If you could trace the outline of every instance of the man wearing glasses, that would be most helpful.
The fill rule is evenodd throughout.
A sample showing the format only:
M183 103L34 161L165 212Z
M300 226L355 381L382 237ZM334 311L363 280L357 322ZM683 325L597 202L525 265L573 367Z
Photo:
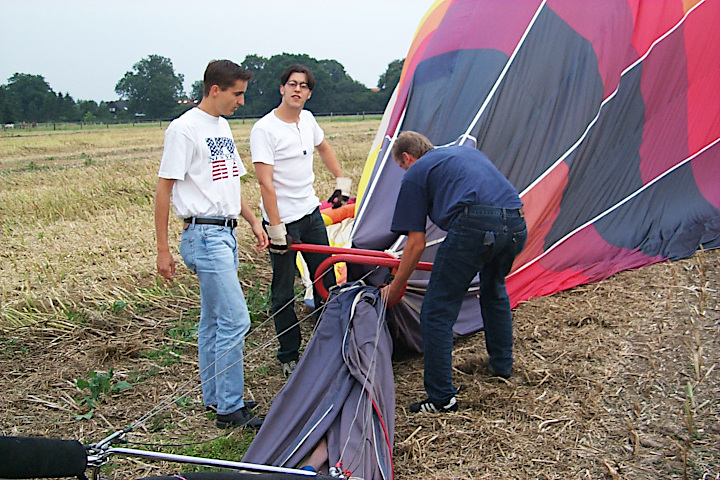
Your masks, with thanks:
M311 112L303 109L315 85L315 78L310 69L303 65L292 65L281 73L281 104L262 118L253 126L250 137L252 160L260 186L263 223L270 239L270 257L273 273L271 288L271 308L280 345L277 354L284 376L289 377L298 362L301 334L294 308L294 285L296 266L296 252L289 249L289 245L295 241L310 244L329 245L325 225L319 210L320 201L314 189L313 154L316 149L323 163L336 178L336 190L330 198L334 208L344 205L349 197L352 180L343 176L340 165L332 148L324 137L324 133ZM325 254L303 253L311 278L322 261L329 257ZM322 279L327 289L333 286L336 281L331 271ZM314 298L317 318L322 299L314 288Z

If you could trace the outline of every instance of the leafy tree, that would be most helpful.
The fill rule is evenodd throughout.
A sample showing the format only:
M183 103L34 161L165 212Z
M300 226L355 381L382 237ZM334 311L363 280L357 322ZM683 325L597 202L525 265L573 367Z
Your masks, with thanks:
M66 122L76 121L81 119L75 103L71 96L67 94L58 93L56 99L55 113L54 115L55 119Z
M389 63L386 70L379 78L377 87L383 90L394 90L398 83L401 75L404 59L397 59Z
M111 120L111 115L107 106L103 103L99 106L95 101L89 100L82 100L77 102L75 108L77 113L78 119L81 119L86 122L90 122L101 121L105 122Z
M13 117L12 121L33 122L41 122L58 120L58 108L61 102L42 76L16 73L10 79L4 91L7 103L6 112L10 112Z
M81 101L78 106L82 113L85 104L88 104L87 110L83 111L93 113L100 121L107 122L111 121L113 118L113 116L109 109L108 102L101 101L98 105L93 101ZM96 105L96 109L92 111L92 104Z
M383 106L386 105L399 82L404 62L404 59L399 59L391 61L388 65L387 69L379 78L377 86L380 90L380 95L383 100Z
M193 83L191 88L192 90L191 94L191 98L199 103L203 99L204 93L204 85L202 80L198 80Z
M175 74L171 60L157 55L150 55L133 66L133 71L127 73L116 85L116 92L129 102L131 110L110 114L107 102L79 101L75 103L69 94L55 93L42 76L17 73L10 78L7 85L0 85L0 123L96 120L129 120L136 113L142 113L151 118L175 118L192 105L177 103L177 98L184 95L182 87L183 75ZM335 60L317 60L307 55L283 53L269 58L256 55L248 55L241 65L255 74L255 79L248 86L246 106L236 112L240 116L262 116L279 104L280 73L290 64L304 64L313 70L317 81L312 97L305 106L316 114L370 112L382 111L398 82L403 64L403 60L394 60L379 78L378 83L379 92L373 91L351 78L345 71L343 65ZM193 83L191 95L194 100L201 101L203 92L202 79Z
M170 118L176 109L177 98L184 94L182 85L184 78L182 74L175 74L171 59L157 55L150 55L146 58L141 60L133 66L133 71L127 72L117 84L114 91L123 98L129 100L131 112L142 113L151 118Z
M238 110L236 114L252 115L257 116L263 115L279 105L280 97L279 89L280 85L280 75L287 66L294 64L303 64L307 66L317 75L316 60L306 55L295 55L285 53L281 55L276 55L267 59L256 55L249 55L241 65L255 74L255 78L248 86L246 94L246 106ZM314 94L306 105L310 109L315 98Z
M347 75L343 66L335 60L317 60L307 55L283 53L269 58L253 55L247 56L241 65L255 74L255 79L249 84L246 96L247 105L236 113L241 115L254 116L264 115L280 103L280 75L285 68L293 64L304 64L312 70L316 79L316 84L312 96L306 104L306 108L317 114L338 113L352 113L364 111L379 111L384 107L381 97Z
M10 103L10 96L7 90L7 86L3 85L0 88L0 124L14 123L16 119L13 107Z

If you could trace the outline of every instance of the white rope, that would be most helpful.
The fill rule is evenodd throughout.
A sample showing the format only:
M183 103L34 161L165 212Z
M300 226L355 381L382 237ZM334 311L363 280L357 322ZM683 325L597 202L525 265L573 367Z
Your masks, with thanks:
M274 314L271 315L257 327L252 330L247 336L238 341L199 373L193 376L177 388L162 400L154 407L134 423L130 428L135 428L149 419L167 409L177 400L201 388L204 383L215 379L220 375L244 360L253 356L273 344L282 335L294 327L303 323L321 309L325 307L325 304L311 312L284 331L277 334L264 344L257 347L223 370L215 373L212 377L203 382L194 385L190 388L185 390L188 385L197 381L206 371L215 366L218 361L231 352L250 337L255 331L259 331L261 327L269 323L279 313L286 308L292 306L297 299L304 295L304 291L290 300ZM322 276L314 280L308 289L313 288L315 283L320 280L333 269L329 269L324 272Z
M379 340L383 325L385 324L387 307L387 294L385 290L381 290L380 297L381 307L381 311L377 321L372 353L368 367L367 374L364 379L362 387L362 392L366 394L366 398L372 398L368 392L368 382L374 383L376 372ZM345 453L349 443L349 435L341 451L340 460L347 465L352 465L360 453L360 465L364 465L365 455L365 449L362 441L358 445L349 461L345 462ZM367 438L367 434L372 425L372 417L373 407L371 399L365 402L366 407L366 411L363 416L362 433L362 438ZM350 321L347 328L350 329L354 320L355 307L360 299L361 294L358 294L354 300L352 305ZM356 424L359 414L360 406L363 402L359 401L356 407L353 419L351 422L351 428ZM343 351L343 359L346 355ZM345 342L342 343L344 348Z
M293 305L295 301L305 296L304 292L298 294L274 314L271 315L257 327L252 330L246 337L236 343L203 370L189 379L168 395L149 411L129 427L133 429L144 423L149 419L165 410L174 404L179 399L201 388L204 383L215 379L219 375L246 359L250 358L274 344L277 339L291 329L303 323L322 309L326 308L327 303L325 303L311 312L283 331L277 334L264 344L260 345L226 368L205 381L186 389L190 384L195 382L209 369L214 366L217 362L243 342L247 340L253 332L259 331L261 327L269 323L279 313L283 310ZM328 269L319 278L315 279L312 283L306 290L314 288L315 283L321 280L330 272L334 272L334 269ZM361 278L361 280L365 278L372 273L372 270Z

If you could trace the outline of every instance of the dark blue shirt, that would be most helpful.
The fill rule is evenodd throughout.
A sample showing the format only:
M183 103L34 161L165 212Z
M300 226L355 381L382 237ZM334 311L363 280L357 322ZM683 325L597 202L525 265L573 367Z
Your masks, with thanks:
M391 227L392 232L406 234L410 231L425 232L426 216L443 230L447 231L453 219L468 205L480 205L510 208L518 208L523 205L515 188L481 151L469 146L453 146L437 148L428 151L405 172L402 180Z

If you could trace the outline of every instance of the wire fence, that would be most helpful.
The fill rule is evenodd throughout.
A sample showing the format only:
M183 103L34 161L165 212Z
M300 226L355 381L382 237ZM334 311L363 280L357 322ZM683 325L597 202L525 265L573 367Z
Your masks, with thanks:
M71 122L26 122L3 124L1 130L7 134L19 133L19 131L36 130L50 130L54 131L63 130L77 130L107 128L108 129L112 126L123 126L127 127L156 125L160 127L165 127L173 120L172 118L164 119L133 118L135 119L101 121L87 122L83 121ZM356 121L370 119L378 119L382 116L383 112L335 112L313 113L316 118L330 119L328 121ZM247 122L253 123L264 115L257 115L255 116L235 116L225 117L229 120L239 121L244 124Z

